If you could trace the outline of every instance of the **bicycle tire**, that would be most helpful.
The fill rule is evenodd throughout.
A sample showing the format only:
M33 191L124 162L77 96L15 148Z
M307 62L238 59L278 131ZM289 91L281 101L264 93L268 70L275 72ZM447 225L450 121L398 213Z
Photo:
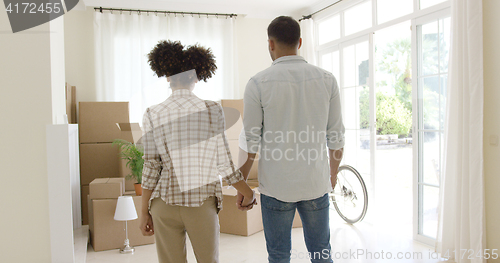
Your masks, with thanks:
M343 214L341 210L338 206L335 198L335 194L330 196L330 200L333 204L335 209L341 218L345 221L350 224L353 224L359 222L363 220L367 212L368 204L368 195L366 185L363 179L360 174L356 169L351 166L347 165L344 165L339 167L338 175L341 171L347 170L353 173L356 177L358 179L363 191L364 197L363 209L362 210L360 215L354 218L349 218ZM340 184L337 182L336 188ZM337 179L338 181L338 177L337 175Z

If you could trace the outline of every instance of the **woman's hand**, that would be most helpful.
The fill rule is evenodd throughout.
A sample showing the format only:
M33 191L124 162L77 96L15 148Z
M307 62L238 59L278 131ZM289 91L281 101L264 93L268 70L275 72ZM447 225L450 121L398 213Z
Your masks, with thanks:
M151 216L148 212L147 214L141 214L140 219L141 220L140 224L140 228L143 235L144 236L150 236L154 235L154 230L153 221Z
M249 210L253 208L253 205L257 204L255 196L255 192L253 190L252 192L253 194L251 198L241 196L243 197L239 206L240 210Z

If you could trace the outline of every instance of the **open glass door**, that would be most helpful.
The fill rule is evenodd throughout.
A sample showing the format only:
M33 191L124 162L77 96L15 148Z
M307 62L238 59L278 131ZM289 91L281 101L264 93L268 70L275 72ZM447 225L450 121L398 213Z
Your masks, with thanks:
M450 13L448 9L413 21L413 37L417 41L413 41L416 46L414 53L414 72L416 83L413 95L414 102L413 133L417 141L414 146L414 239L433 246L437 235L438 209L441 174L443 169L444 123L446 115L446 101L449 51L450 45Z
M373 204L374 182L373 178L374 174L373 160L375 148L371 145L374 140L374 117L373 88L372 79L370 78L373 66L369 61L373 61L372 39L371 35L355 39L348 42L341 43L339 51L340 59L340 80L339 84L341 93L341 97L343 121L346 129L345 136L346 146L344 150L344 155L342 163L354 167L361 175L367 187L369 203ZM368 219L370 212L366 213Z
M375 147L371 145L374 141L374 95L372 89L373 85L370 72L373 70L373 65L369 62L373 60L373 52L372 35L355 39L324 50L319 55L319 66L333 73L337 80L340 89L343 119L346 131L345 134L346 145L344 149L344 155L342 163L354 167L361 175L368 189L369 202L373 202L373 179L374 173L373 160Z

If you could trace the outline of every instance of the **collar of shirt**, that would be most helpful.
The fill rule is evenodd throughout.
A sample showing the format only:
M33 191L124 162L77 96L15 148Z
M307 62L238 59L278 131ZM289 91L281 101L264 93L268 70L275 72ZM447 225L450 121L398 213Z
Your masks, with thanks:
M275 65L279 63L307 63L307 62L303 57L296 55L291 55L289 56L284 56L280 57L273 61L272 65Z
M171 96L174 97L184 97L195 96L195 94L191 91L188 89L175 89L177 90L172 90L172 92Z

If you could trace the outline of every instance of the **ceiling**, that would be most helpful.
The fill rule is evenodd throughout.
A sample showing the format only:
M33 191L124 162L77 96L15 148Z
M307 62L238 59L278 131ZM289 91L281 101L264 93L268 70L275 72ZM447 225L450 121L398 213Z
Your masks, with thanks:
M339 0L82 0L87 7L123 8L130 9L157 10L192 12L217 13L232 13L249 17L262 18L273 18L280 15L288 15L298 19L303 15L307 15L328 5L338 1Z

